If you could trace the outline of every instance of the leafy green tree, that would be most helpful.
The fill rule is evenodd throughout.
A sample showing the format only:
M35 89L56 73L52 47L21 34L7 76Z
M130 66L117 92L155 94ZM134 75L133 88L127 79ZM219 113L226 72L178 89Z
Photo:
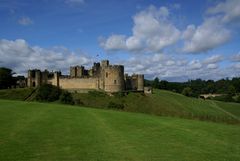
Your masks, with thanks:
M189 87L185 87L182 92L182 94L189 97L192 96L192 89Z
M61 93L63 94L60 95L60 102L65 104L69 104L73 105L74 103L73 97L72 97L71 93L67 92L69 91L65 91Z
M13 76L12 70L8 68L1 67L0 70L0 89L4 89L9 88L16 83L14 81L12 74Z
M152 87L155 88L159 88L159 79L160 78L156 77L153 82Z
M61 89L55 86L49 84L45 84L41 86L40 86L37 91L36 99L39 101L45 101L50 102L58 100L61 93Z
M231 96L234 96L236 94L236 90L234 86L232 85L231 84L228 88L227 94Z

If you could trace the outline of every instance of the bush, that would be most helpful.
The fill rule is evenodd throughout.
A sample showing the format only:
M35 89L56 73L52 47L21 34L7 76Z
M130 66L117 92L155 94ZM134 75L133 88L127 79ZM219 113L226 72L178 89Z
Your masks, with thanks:
M182 94L189 97L192 96L192 89L189 87L187 87L183 89Z
M84 105L84 103L78 98L76 99L74 99L74 104L77 105Z
M106 93L105 92L93 90L94 91L90 91L87 93L91 96L96 97L105 97L106 95Z
M213 97L214 100L228 102L234 102L234 100L231 95L227 94L228 95L225 95Z
M124 109L124 104L120 103L117 103L110 101L108 105L108 108L117 109L122 109L120 110Z
M120 98L125 96L125 93L123 92L117 92L112 94L115 95L113 96Z
M50 102L58 100L61 93L61 89L55 86L49 84L45 84L41 86L37 89L36 100L41 101L45 101Z
M239 94L236 98L236 102L239 103L240 103L240 96Z
M62 94L60 96L60 102L65 104L69 104L73 105L74 104L74 100L73 99L72 94L67 91L66 91L62 92Z

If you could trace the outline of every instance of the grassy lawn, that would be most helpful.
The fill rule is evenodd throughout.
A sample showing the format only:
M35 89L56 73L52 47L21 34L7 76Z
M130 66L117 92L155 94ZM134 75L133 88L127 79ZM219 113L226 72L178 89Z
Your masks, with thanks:
M30 160L34 161L43 160L48 161L59 160L75 160L91 161L100 160L105 161L109 160L118 161L128 160L141 161L161 160L168 161L214 161L235 161L240 160L240 125L231 125L193 120L189 120L177 118L152 116L138 113L131 113L71 106L30 102L0 100L0 160L5 161L17 161L22 160L26 161Z

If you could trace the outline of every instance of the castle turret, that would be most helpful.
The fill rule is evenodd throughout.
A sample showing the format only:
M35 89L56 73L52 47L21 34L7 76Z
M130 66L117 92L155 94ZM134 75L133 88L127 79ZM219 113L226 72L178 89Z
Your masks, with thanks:
M59 87L59 80L60 72L54 72L54 79L52 83L54 83L52 84L58 87Z
M102 60L101 63L101 67L104 68L109 66L109 60Z
M32 70L28 70L27 86L29 87L32 87L33 83L33 79L32 81L33 77Z
M102 71L103 82L104 86L104 90L107 92L119 92L124 90L125 89L124 84L124 67L121 65L115 65L113 66L109 66L105 67Z
M36 87L41 85L41 71L39 70L35 70L35 85Z
M140 74L138 75L137 76L137 90L140 91L144 91L144 75Z

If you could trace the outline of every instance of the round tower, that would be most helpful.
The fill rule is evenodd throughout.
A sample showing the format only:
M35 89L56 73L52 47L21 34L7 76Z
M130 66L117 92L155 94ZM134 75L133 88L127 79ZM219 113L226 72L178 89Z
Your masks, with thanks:
M102 73L104 82L104 90L107 92L119 92L124 90L124 67L121 65L115 65L113 66L109 66L105 67Z
M140 74L138 75L137 76L137 90L140 91L144 91L144 75Z

